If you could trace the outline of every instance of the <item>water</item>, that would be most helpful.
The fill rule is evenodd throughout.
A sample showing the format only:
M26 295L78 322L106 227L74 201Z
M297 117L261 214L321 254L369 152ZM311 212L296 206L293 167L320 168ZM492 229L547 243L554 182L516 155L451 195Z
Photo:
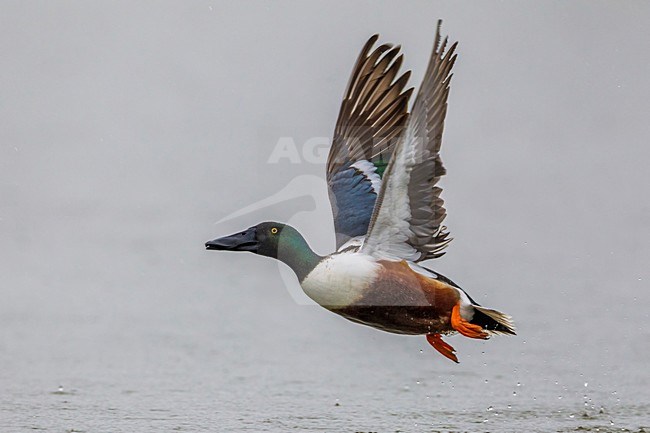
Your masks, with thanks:
M429 347L424 338L393 336L348 322L317 307L296 304L286 290L273 262L253 255L229 255L202 251L200 239L184 240L182 231L169 236L171 222L149 226L150 245L132 248L145 220L120 225L121 238L113 243L91 242L67 246L57 258L49 246L27 248L31 254L70 262L70 269L55 271L44 261L16 259L11 267L15 284L3 287L5 300L0 308L0 388L0 431L117 431L319 431L562 431L639 432L650 429L647 312L628 297L615 304L606 292L573 286L574 294L566 293L567 302L545 302L533 293L500 301L499 306L515 315L520 331L516 338L499 337L485 342L456 337L447 339L458 349L461 364L454 365ZM67 220L50 214L54 222ZM578 299L588 299L578 308ZM616 281L604 281L605 288Z
M53 317L2 324L6 333L22 329L22 338L4 343L11 356L4 356L2 428L6 431L37 429L47 431L96 431L111 425L111 431L213 431L216 425L225 431L285 431L289 429L352 431L557 431L639 431L647 425L648 402L638 400L647 393L647 379L637 380L644 365L627 363L625 367L637 370L634 375L601 361L566 367L556 360L563 355L551 345L526 344L527 349L506 351L505 344L490 342L473 351L468 344L456 343L464 356L460 366L449 365L418 339L387 338L335 324L318 328L258 330L228 335L208 311L196 314L188 311L168 317L122 317L115 321L86 317ZM244 321L254 328L255 318L246 313L229 318ZM278 322L263 314L258 319ZM593 382L587 387L583 385L585 377ZM298 315L319 314L312 310Z

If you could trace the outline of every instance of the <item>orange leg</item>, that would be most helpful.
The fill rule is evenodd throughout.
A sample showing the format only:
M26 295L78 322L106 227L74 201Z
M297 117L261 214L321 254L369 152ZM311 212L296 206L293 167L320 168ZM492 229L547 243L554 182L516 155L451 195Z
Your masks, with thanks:
M453 307L451 317L451 326L457 331L463 335L470 338L481 339L488 339L490 335L488 332L484 331L482 327L478 325L473 324L465 320L460 314L460 302Z
M459 362L455 354L455 349L450 345L442 340L441 335L437 333L432 334L427 334L426 337L427 341L440 353L444 356L453 361L457 363Z

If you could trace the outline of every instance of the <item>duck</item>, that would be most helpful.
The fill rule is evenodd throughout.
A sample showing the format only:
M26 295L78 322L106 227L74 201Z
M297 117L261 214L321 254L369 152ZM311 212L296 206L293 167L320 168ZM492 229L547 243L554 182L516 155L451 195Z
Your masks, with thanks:
M441 257L452 240L443 221L447 214L438 181L446 173L440 154L452 74L458 43L441 37L441 21L438 21L433 48L427 68L410 112L407 107L415 88L406 88L411 71L399 74L403 58L399 47L386 43L375 46L380 36L374 34L364 45L352 70L340 109L326 165L326 176L335 229L336 252L322 256L314 252L300 232L290 225L271 221L263 222L237 233L211 240L204 244L208 250L249 252L281 261L292 269L306 295L322 307L348 320L394 334L409 335L424 335L428 343L447 359L459 363L456 351L442 336L457 334L473 339L486 340L493 335L517 335L511 316L480 305L464 290L450 279L419 263Z

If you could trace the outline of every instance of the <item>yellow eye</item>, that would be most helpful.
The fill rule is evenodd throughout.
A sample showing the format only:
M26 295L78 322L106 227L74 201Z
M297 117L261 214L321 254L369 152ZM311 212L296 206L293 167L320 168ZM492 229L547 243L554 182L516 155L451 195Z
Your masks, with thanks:
M278 230L276 227L272 227L274 228L271 228L271 233L273 234L277 234Z

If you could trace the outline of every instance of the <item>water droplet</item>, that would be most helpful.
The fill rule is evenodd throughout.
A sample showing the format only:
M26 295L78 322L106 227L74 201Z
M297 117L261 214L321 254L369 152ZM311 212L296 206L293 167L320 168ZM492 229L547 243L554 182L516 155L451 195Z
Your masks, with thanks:
M569 418L573 419L575 416L574 414L571 414L570 413Z
M521 386L521 383L519 382L517 382L516 386L519 387Z
M63 393L64 389L62 385L59 385L58 390L59 393Z
M493 411L493 406L489 406L487 409L487 411Z
M560 396L558 396L558 400L561 400L563 398L560 394Z
M483 422L483 423L487 423L488 421L488 419L484 419Z
M588 382L585 382L584 385L584 387L588 387Z
M512 405L507 405L508 410L509 409L512 409Z
M488 383L488 379L485 379L484 383L487 384Z
M416 384L419 385L420 385L420 381L416 381Z
M513 396L517 396L517 392L515 391L513 391Z

